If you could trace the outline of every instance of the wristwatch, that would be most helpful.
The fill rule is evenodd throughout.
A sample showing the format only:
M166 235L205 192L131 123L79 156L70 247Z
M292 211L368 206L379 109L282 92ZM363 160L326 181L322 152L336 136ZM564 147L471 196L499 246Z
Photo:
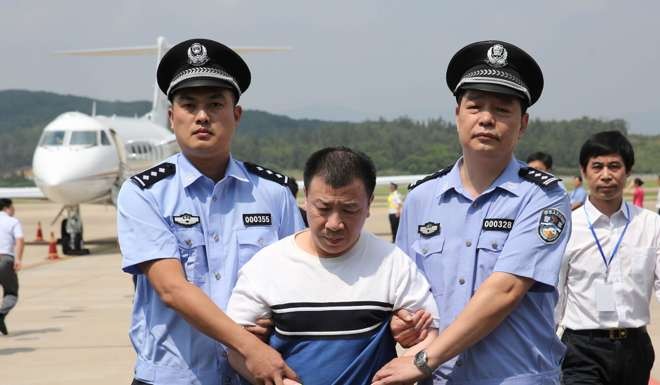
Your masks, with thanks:
M413 362L414 362L415 366L419 369L426 375L430 375L433 373L433 369L428 365L428 355L426 351L422 350L415 354Z

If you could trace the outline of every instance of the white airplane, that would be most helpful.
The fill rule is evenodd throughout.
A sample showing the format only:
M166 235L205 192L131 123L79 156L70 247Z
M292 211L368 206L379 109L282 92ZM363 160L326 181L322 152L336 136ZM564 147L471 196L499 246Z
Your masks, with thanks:
M53 220L52 225L65 213L61 226L61 242L64 254L87 254L83 241L83 227L79 206L84 203L115 204L117 194L122 183L132 175L150 167L179 151L174 135L168 128L167 113L168 101L156 84L154 88L152 110L141 118L110 116L96 116L94 107L91 115L78 112L67 112L60 115L45 127L33 156L33 174L37 188L14 188L0 189L0 196L23 198L46 198L63 206L60 212ZM155 46L83 50L58 52L60 54L82 56L99 56L156 54L158 63L169 47L164 38L159 37ZM424 175L377 177L377 184L408 183L421 179ZM290 50L290 47L232 47L239 52L269 52Z
M152 110L141 118L110 116L96 116L94 107L91 115L78 112L67 112L60 115L45 127L33 156L33 175L37 188L22 188L0 189L0 196L12 197L45 198L63 205L62 210L53 220L53 225L65 211L66 216L61 225L61 242L64 254L84 254L88 252L83 246L83 229L79 206L84 203L115 204L118 191L123 181L132 175L148 168L179 151L174 135L168 128L167 113L168 101L155 83ZM169 47L164 37L159 37L155 46L83 50L56 52L65 55L90 56L133 55L156 54L158 63ZM237 52L269 52L290 50L289 47L245 47L233 47Z

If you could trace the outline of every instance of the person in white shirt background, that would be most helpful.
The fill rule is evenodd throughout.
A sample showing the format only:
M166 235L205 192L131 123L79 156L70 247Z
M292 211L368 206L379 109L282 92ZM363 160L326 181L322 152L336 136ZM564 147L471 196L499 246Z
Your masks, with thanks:
M21 267L24 244L23 234L20 222L14 216L14 208L11 199L1 198L0 201L0 284L3 290L3 297L0 306L0 334L7 335L8 331L5 322L5 318L11 309L16 305L18 298L18 278L16 273Z
M562 366L562 380L564 384L648 384L650 373L654 360L654 352L646 327L650 320L649 305L654 288L660 288L660 216L649 210L637 207L623 200L623 193L634 164L634 149L624 135L617 131L607 131L595 134L584 143L580 152L580 168L590 192L584 205L572 213L572 232L561 268L559 285L560 297L556 310L558 331L567 350ZM656 296L660 298L660 291L656 289Z

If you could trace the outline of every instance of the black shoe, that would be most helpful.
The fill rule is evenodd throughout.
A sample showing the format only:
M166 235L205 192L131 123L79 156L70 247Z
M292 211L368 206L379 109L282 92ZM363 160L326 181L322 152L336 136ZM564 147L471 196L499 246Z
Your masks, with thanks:
M6 314L0 314L0 333L4 334L2 335L7 335L8 333L4 320L6 316Z

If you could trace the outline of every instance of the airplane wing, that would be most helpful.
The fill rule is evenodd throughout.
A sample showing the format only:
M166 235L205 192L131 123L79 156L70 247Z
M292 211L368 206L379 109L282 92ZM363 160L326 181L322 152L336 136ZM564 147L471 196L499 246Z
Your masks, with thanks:
M0 188L0 197L7 198L45 198L45 196L38 187L17 187L15 188Z
M392 176L376 177L376 185L387 185L390 183L395 183L399 185L407 185L414 182L424 178L426 175L421 174L419 175L404 175Z
M411 183L422 179L428 175L421 174L417 175L406 175L390 176L376 177L376 185L388 185L391 183L395 183L399 185L406 186ZM304 189L304 183L302 180L298 180L297 182L299 189Z

